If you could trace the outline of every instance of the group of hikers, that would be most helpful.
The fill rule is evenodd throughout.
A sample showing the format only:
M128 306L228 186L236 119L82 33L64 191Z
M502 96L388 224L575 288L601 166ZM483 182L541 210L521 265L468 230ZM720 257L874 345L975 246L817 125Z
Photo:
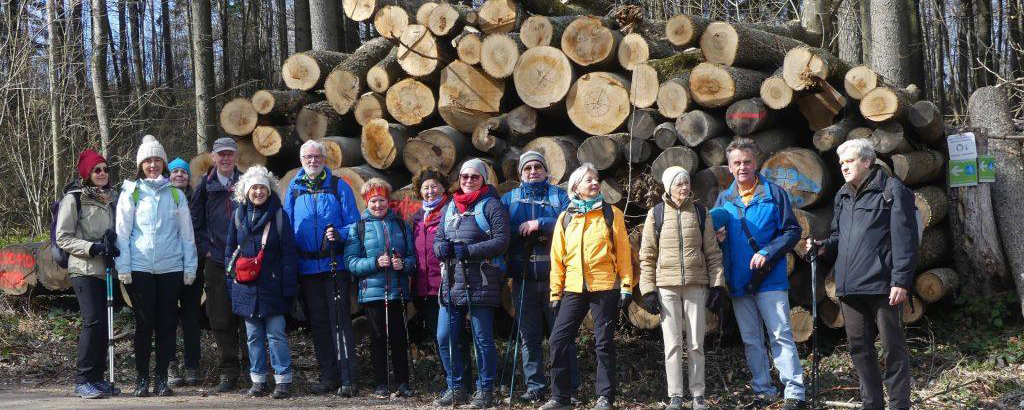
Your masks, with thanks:
M565 190L551 184L545 156L535 151L524 152L517 163L521 185L500 197L482 160L466 160L451 186L445 174L428 169L413 178L423 206L408 223L391 208L392 186L380 179L367 180L358 193L367 205L360 216L351 186L325 167L325 147L313 139L300 147L301 170L282 192L274 175L261 165L238 171L236 141L223 137L212 144L213 167L191 189L189 164L179 158L168 163L164 149L154 137L146 135L136 154L137 174L114 191L106 159L87 148L76 165L80 183L62 199L56 224L56 244L70 254L68 267L84 321L78 343L75 393L87 399L120 394L103 377L107 359L106 274L112 269L128 291L134 311L135 396L172 396L172 387L199 384L201 294L219 354L217 392L231 392L239 385L241 333L244 327L252 396L291 397L294 372L284 319L299 298L312 332L319 378L311 393L357 397L357 361L349 295L350 286L356 286L360 308L370 323L374 396L412 396L406 304L412 303L434 336L435 351L447 384L434 406L494 407L498 359L493 326L507 278L511 278L516 333L509 341L515 368L521 359L525 389L517 399L550 410L573 408L580 385L576 338L587 312L591 313L596 364L594 410L613 409L617 393L615 330L620 311L633 301L661 319L669 410L707 408L704 351L705 314L731 303L743 342L758 408L780 400L770 372L773 363L783 387L784 409L807 408L804 375L791 330L785 254L799 245L810 255L835 259L836 285L865 410L886 408L883 381L888 391L888 409L910 408L910 363L899 314L915 271L918 235L913 193L877 166L870 142L854 139L837 148L846 185L837 193L830 237L801 239L801 231L786 191L757 173L758 146L751 140L737 137L725 150L734 181L710 209L694 201L689 173L681 167L670 167L663 173L664 201L647 212L639 251L640 283L634 283L631 248L622 210L603 200L600 173L587 163L571 173ZM883 380L873 341L881 334L886 368ZM184 342L180 367L175 352L179 320ZM549 359L544 360L543 338L549 339ZM155 368L149 364L155 337ZM474 355L477 380L470 380Z

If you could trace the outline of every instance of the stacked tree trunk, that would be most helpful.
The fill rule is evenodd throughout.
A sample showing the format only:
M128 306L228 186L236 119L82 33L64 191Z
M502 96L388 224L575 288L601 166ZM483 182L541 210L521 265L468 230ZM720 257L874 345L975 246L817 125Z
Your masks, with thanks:
M552 183L563 183L581 162L592 162L602 173L607 201L626 209L630 227L642 222L647 210L661 200L660 173L676 164L690 171L695 199L709 207L732 182L724 149L737 136L752 138L760 149L761 175L786 189L807 237L828 235L835 193L843 184L835 149L850 138L868 138L878 150L880 167L904 180L914 191L929 230L922 245L923 270L937 272L924 281L930 295L946 295L955 285L946 269L951 239L944 221L949 205L942 179L945 160L941 142L945 127L936 105L920 100L916 87L893 87L867 66L852 66L827 52L781 34L788 31L768 27L709 21L697 16L677 15L666 21L644 21L638 6L620 6L606 16L527 16L509 0L488 0L478 9L447 3L426 3L415 10L396 5L375 8L346 0L346 15L373 22L382 37L367 41L351 54L312 50L291 56L281 68L287 91L267 90L229 102L220 113L223 130L241 139L251 138L264 161L280 176L298 166L297 146L307 137L331 144L331 166L358 191L368 177L385 177L402 189L415 173L431 168L455 176L463 161L480 157L490 168L488 182L503 191L516 187L518 154L533 149L546 155ZM835 302L792 291L800 327L811 304ZM793 283L810 284L808 263L789 255ZM637 327L653 328L659 319L633 308L628 316ZM416 200L405 195L403 208Z

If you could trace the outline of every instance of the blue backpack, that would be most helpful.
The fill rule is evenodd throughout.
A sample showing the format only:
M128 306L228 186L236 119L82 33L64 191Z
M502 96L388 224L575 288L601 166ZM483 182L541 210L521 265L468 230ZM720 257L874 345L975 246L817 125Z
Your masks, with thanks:
M561 205L560 201L559 190L556 186L549 184L547 190L547 198L543 201L538 201L530 199L524 199L521 194L523 189L518 189L511 191L513 192L510 203L509 210L510 215L516 215L520 204L533 204L551 207L555 209L559 209Z
M491 227L483 211L484 207L489 201L495 198L488 196L477 202L472 209L458 215L459 218L473 216L479 228L485 232L491 238L493 238ZM456 209L454 201L451 201L445 210L443 222L443 227L448 227L454 222L453 220L456 216ZM498 267L503 273L507 271L507 265L505 259L505 255L500 255L483 261L485 263Z

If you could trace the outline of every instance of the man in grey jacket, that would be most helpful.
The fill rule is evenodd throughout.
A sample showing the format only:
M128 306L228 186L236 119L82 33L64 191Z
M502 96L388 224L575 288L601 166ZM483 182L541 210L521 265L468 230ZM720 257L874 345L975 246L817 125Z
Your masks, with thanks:
M919 234L914 195L899 179L885 174L874 162L876 157L870 141L859 139L846 142L837 149L845 184L836 195L834 203L835 210L830 236L823 240L807 239L805 249L809 252L817 245L820 255L836 255L835 272L836 294L840 299L852 360L859 376L863 409L884 409L885 403L882 387L883 380L874 344L875 336L881 336L886 366L884 382L889 394L889 409L908 409L910 405L910 357L902 327L900 305L907 300L917 263Z

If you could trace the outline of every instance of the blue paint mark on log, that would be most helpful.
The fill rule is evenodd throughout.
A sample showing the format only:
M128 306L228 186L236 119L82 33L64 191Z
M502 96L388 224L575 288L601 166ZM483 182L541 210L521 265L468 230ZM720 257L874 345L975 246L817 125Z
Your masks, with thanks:
M766 167L761 170L764 176L790 193L793 204L799 207L803 205L805 201L800 195L794 195L801 191L816 194L820 194L822 189L820 185L794 168L788 167Z

